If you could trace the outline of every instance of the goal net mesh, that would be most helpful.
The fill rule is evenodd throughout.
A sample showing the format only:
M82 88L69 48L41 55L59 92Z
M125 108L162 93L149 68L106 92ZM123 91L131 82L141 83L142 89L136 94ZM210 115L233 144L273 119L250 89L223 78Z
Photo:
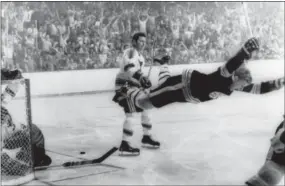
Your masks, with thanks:
M29 79L25 79L20 82L18 81L1 82L1 90L2 88L1 96L9 91L9 87L14 87L17 83L19 89L14 98L7 103L1 100L1 129L2 133L1 138L1 177L2 185L17 185L25 183L30 181L34 179L33 162L33 158L31 138L31 111L30 92Z

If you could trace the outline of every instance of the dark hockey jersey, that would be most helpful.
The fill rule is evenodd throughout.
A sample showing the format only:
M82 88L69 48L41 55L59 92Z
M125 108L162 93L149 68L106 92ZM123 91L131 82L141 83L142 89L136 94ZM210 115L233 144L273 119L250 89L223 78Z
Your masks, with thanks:
M200 100L200 102L203 102L218 98L221 95L229 95L233 92L230 89L230 85L231 85L233 81L231 77L227 78L224 77L220 75L220 70L218 70L210 74L206 74L198 72L199 71L194 70L191 75L190 88L190 89L192 96Z

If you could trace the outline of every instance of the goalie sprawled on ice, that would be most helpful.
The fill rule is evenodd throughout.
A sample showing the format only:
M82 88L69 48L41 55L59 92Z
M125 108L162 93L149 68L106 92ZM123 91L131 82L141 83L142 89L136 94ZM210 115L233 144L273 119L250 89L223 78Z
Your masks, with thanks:
M45 154L44 137L40 129L34 124L31 125L31 129L23 125L17 128L13 122L12 118L8 111L5 107L1 107L1 122L2 134L1 169L1 175L12 175L23 176L27 171L30 167L31 162L35 167L40 166L46 166L50 165L52 160L49 156Z
M277 128L274 136L271 140L271 146L267 155L267 156L266 160L264 164L260 169L257 174L252 177L248 180L246 181L246 185L251 186L271 186L278 185L284 177L285 171L285 125L284 118L281 123Z
M51 158L45 154L44 137L41 131L37 126L32 123L29 128L22 124L17 128L9 112L4 105L8 104L10 100L14 98L19 88L20 84L18 80L23 79L21 71L17 70L12 71L7 69L1 69L1 83L4 81L8 82L8 84L1 95L1 132L2 136L1 143L1 174L3 175L20 176L24 176L28 171L31 167L31 163L35 166L46 166L51 164ZM16 80L16 83L12 82Z

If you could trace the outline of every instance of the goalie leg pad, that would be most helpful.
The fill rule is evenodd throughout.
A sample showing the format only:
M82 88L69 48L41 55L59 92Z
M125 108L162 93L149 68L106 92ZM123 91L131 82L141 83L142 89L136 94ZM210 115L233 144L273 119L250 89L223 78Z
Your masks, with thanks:
M284 176L284 166L277 165L277 164L271 161L266 161L265 163L259 171L257 175L248 180L246 183L249 185L258 186L256 185L267 186L271 186L279 184L282 179Z
M268 186L268 184L264 181L257 175L254 176L248 180L246 181L246 185L251 186Z

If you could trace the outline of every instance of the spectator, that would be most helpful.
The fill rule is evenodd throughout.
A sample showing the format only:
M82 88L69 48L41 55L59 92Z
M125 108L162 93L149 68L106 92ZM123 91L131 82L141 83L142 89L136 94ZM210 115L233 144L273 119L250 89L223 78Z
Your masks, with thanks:
M152 47L154 43L156 48L164 47L171 51L171 55L177 63L194 63L212 61L223 61L227 59L239 44L249 37L249 32L242 4L238 2L159 2L138 3L134 2L42 2L35 5L34 2L21 3L17 2L5 2L2 7L2 47L6 57L1 59L10 68L19 67L28 72L39 71L70 70L117 67L122 50L128 46L131 36L136 32L141 31L146 32L149 42L144 52L147 58L151 58ZM261 48L255 59L284 58L284 28L282 27L284 10L281 2L248 2L248 11L253 34L262 38ZM259 3L264 4L261 9ZM78 61L75 57L79 57Z

